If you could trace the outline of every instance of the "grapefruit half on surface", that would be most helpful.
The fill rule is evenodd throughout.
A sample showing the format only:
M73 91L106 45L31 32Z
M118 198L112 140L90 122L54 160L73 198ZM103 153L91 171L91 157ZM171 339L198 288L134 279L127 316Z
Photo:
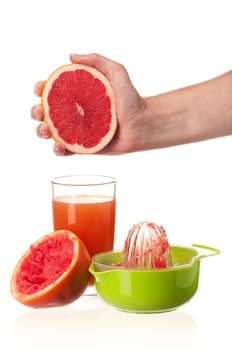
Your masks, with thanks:
M90 275L88 271L90 263L90 256L85 246L82 242L76 235L69 231L64 230L60 230L51 233L43 237L33 244L26 252L19 261L13 273L11 280L11 291L14 298L24 305L36 308L43 307L48 307L61 306L72 302L82 295L88 285Z
M94 68L89 66L78 64L69 64L61 67L51 74L45 84L42 95L42 103L44 110L44 120L50 127L53 139L63 145L69 151L73 153L96 153L105 147L111 140L115 133L117 125L116 108L114 94L113 90L108 80L101 72Z

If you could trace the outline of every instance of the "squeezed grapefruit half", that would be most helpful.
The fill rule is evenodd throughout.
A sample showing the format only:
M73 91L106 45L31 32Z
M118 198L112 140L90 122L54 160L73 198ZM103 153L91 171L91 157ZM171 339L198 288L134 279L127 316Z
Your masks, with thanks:
M76 235L69 231L65 230L59 230L46 235L33 244L29 248L19 261L13 273L11 280L11 292L15 299L24 305L36 308L60 306L68 304L74 301L82 295L88 285L90 275L88 269L90 262L90 257L86 247L83 243Z

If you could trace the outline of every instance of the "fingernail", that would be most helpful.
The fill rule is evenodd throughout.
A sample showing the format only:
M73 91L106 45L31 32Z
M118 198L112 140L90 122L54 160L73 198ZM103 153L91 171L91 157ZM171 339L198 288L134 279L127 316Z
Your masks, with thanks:
M44 138L45 138L45 139L50 137L50 134L48 129L46 125L47 124L41 123L43 124L38 125L37 130L36 128L37 134L38 136Z
M35 95L39 96L38 95L38 86L39 82L35 84L34 87L34 91Z
M31 109L31 115L32 119L33 119L37 121L39 120L39 118L37 110L36 111L35 107L34 105Z
M40 124L39 127L39 132L41 136L46 136L46 130L44 124Z
M77 60L80 56L81 55L74 54L70 54L70 60Z
M62 145L61 145L57 143L55 143L53 147L53 149L54 153L58 156L64 156L65 154L65 150Z

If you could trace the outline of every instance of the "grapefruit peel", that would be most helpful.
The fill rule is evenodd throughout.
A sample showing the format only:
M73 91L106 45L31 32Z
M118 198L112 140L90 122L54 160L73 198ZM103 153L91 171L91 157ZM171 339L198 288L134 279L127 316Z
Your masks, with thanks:
M69 64L60 67L50 75L45 84L42 95L42 103L44 110L44 121L49 125L53 139L63 145L65 149L73 153L87 154L96 153L105 147L112 139L116 131L117 125L116 107L114 93L110 83L103 73L92 67L80 64ZM71 73L65 82L65 75Z
M88 270L91 260L87 249L81 240L72 232L65 230L59 230L44 236L34 243L30 247L21 258L17 264L12 275L11 282L11 292L14 298L21 303L29 307L38 308L61 306L71 303L80 297L84 292L88 285L90 274ZM69 240L69 248L65 245L64 250L61 254L66 259L67 251L71 247L72 252L71 263L64 268L62 272L58 272L58 276L45 283L45 287L34 284L32 269L44 268L41 274L49 275L49 267L46 261L50 260L48 254L53 259L52 274L61 268L58 263L55 267L53 255L56 259L57 252L55 247L63 238ZM40 262L38 264L38 255L42 255L40 252L42 246L47 244L48 248L47 256L39 257ZM29 291L24 286L29 284L34 291ZM40 272L37 271L36 279L38 280ZM41 259L45 259L41 266ZM40 254L35 254L38 250ZM59 263L62 264L62 258Z

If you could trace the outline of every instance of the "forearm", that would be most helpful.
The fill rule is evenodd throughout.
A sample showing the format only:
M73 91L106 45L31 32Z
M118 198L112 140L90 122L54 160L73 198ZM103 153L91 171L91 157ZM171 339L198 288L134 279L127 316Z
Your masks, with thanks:
M145 122L142 131L142 143L141 148L146 149L165 147L208 139L232 134L232 70L230 72L211 80L195 85L162 94L152 97L145 98Z

